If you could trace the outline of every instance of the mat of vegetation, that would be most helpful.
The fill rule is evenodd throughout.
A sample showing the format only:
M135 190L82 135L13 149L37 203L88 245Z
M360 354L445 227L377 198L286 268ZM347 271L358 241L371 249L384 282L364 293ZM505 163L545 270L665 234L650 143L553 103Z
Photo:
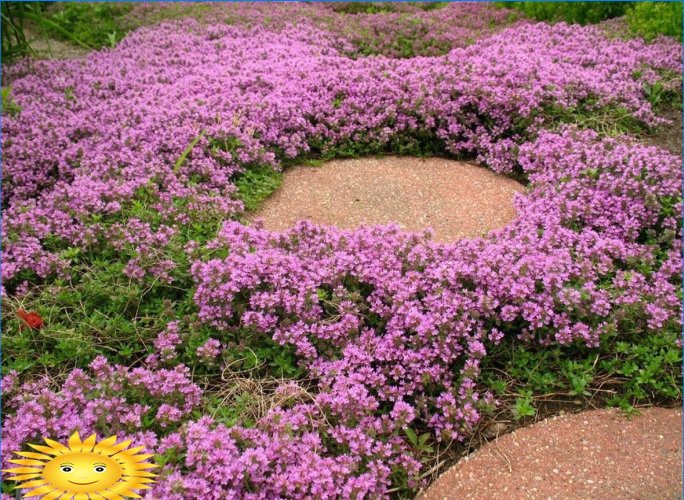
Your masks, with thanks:
M681 396L681 157L617 133L663 126L658 107L681 100L681 46L676 39L660 37L651 42L610 38L601 27L520 22L434 55L408 59L393 51L370 57L324 17L331 15L327 6L282 6L274 13L246 4L230 25L183 20L135 30L114 47L75 61L19 61L4 68L2 137L3 457L44 435L63 440L72 433L126 436L155 453L161 474L150 495L166 499L409 496L424 484L441 451L468 439L480 423L507 404L517 419L535 415L535 397L552 393L577 400L601 394L605 403L624 406L678 401ZM241 223L242 210L277 185L278 169L296 161L384 153L473 157L493 170L524 178L529 190L518 200L518 219L487 237L439 245L427 234L406 234L391 226L346 231L303 223L281 235ZM500 14L489 6L455 5L420 13L437 21L449 12L467 26ZM378 44L392 46L403 31L388 31L385 13L364 14Z
M334 3L322 6L311 6L307 4L271 5L268 13L258 4L244 5L209 3L87 3L30 4L19 2L7 2L2 5L3 21L3 58L30 52L30 45L23 36L24 21L32 22L41 34L65 40L81 47L97 48L114 46L131 30L165 20L192 17L209 23L224 22L230 24L277 24L285 17L294 24L301 17L326 25L347 39L354 53L365 55L390 52L397 57L443 54L455 46L473 43L476 38L513 22L522 16L540 21L588 24L616 18L622 36L640 36L650 41L661 34L682 38L682 5L677 2L496 2L495 6L464 2L457 6L444 2L410 3Z

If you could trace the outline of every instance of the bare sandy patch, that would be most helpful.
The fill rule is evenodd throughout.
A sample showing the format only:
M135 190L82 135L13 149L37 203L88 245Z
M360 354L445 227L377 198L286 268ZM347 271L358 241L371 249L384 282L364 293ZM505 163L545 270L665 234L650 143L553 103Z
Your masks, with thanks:
M431 226L435 232L435 240L445 242L484 235L491 230L505 226L516 216L513 200L514 194L525 188L514 180L473 164L438 158L389 157L367 158L330 161L319 167L299 166L288 169L285 173L282 186L252 215L252 219L262 219L266 228L279 231L292 227L298 220L307 219L317 223L346 228L354 228L364 225L381 225L397 223L406 231L419 231Z

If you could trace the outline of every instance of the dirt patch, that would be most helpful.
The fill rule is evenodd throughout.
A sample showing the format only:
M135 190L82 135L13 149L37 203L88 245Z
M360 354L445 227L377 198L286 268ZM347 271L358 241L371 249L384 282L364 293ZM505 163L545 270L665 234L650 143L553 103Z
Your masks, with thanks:
M25 35L37 59L71 59L84 57L90 53L89 50L77 45L56 39L50 36L46 36L39 28L33 26L25 28Z
M678 156L682 154L682 110L671 109L659 115L672 123L660 126L650 134L643 135L640 139L644 144L658 146L668 150Z
M516 216L513 200L514 194L525 189L520 183L472 164L437 158L387 157L330 161L320 167L295 166L285 172L282 187L274 193L250 219L263 219L266 228L277 231L288 229L299 220L308 219L316 223L354 229L362 225L381 225L397 223L406 231L420 231L430 226L435 232L435 240L445 242L484 235L491 230L505 226Z
M623 498L681 498L682 476L682 409L643 408L640 415L627 417L618 410L597 410L555 417L518 430L494 440L462 460L444 474L421 496L421 500L512 498L546 499Z

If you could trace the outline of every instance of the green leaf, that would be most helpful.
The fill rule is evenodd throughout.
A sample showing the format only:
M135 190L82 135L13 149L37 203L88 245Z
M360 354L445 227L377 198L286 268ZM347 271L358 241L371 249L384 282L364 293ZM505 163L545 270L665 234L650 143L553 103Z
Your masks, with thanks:
M414 430L409 427L405 428L405 432L408 438L410 443L415 446L419 445L418 444L418 438Z

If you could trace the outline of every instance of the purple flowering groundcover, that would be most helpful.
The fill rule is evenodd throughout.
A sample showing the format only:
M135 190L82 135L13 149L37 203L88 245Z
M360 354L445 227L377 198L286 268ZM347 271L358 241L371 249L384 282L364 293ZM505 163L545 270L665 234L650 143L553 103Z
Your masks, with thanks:
M72 434L127 437L156 455L160 475L146 498L372 498L413 493L425 484L425 449L466 440L498 399L482 381L489 353L509 341L531 348L599 349L604 338L656 338L663 353L681 348L681 157L625 136L611 136L569 117L619 114L644 128L665 124L649 98L655 88L675 94L681 83L681 45L663 36L652 42L612 37L599 27L521 22L484 33L471 43L459 28L421 56L400 58L393 39L377 38L377 55L350 57L357 41L327 5L284 5L270 13L245 3L240 22L207 24L188 19L139 28L113 48L65 61L22 60L2 68L14 106L2 115L3 178L2 261L4 335L2 459L44 435L63 441ZM282 234L243 224L239 180L254 169L276 169L308 157L387 151L428 143L445 155L472 157L495 171L524 178L528 189L516 199L517 219L486 237L445 244L432 242L429 234L407 234L392 226L342 230L303 222ZM436 26L448 26L452 19L500 19L502 10L467 3L419 13ZM411 11L359 18L379 37L387 23L409 30ZM40 328L23 328L17 310L39 311ZM658 390L676 398L681 373Z

